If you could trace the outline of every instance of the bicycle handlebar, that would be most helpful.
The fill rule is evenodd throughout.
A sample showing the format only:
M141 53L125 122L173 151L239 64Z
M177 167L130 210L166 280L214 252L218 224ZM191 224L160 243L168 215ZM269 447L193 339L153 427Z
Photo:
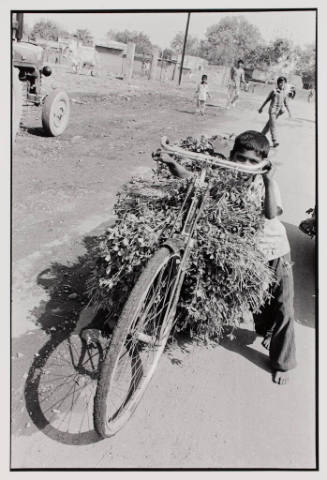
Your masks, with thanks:
M246 173L254 174L258 174L265 173L270 163L269 160L264 159L256 165L243 165L239 163L233 162L229 160L211 156L206 154L188 151L178 146L170 145L167 137L163 136L161 139L161 146L166 152L180 156L187 159L196 160L209 164L239 171Z

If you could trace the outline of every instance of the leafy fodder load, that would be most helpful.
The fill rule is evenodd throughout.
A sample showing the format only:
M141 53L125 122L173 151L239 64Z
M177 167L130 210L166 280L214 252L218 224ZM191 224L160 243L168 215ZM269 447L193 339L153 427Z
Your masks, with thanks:
M257 246L257 233L263 227L262 208L251 194L250 186L252 177L231 170L211 169L210 193L206 197L202 216L197 225L194 235L196 245L192 252L180 297L173 332L186 331L198 339L218 341L226 325L236 327L246 311L257 312L268 296L268 287L274 278ZM88 292L91 302L108 312L109 323L117 321L130 292L147 262L158 247L174 233L180 231L182 220L180 213L191 179L173 179L165 165L159 164L151 179L134 178L126 184L118 194L114 208L116 215L115 224L102 235L93 251L91 276L88 283ZM196 163L179 159L180 163L194 170L201 168ZM202 142L202 151L207 152L206 144ZM194 140L195 148L199 148L199 142Z

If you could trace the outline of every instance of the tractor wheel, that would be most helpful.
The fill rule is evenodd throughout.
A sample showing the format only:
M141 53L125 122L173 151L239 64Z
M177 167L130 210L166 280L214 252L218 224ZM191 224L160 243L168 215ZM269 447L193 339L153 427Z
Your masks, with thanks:
M67 126L69 120L70 110L70 101L68 95L65 91L61 90L55 90L46 97L43 107L42 112L42 124L45 131L49 136L57 136L63 133Z
M13 68L12 77L12 141L14 144L17 135L22 117L23 106L23 102L22 83L19 79L19 71L17 68Z

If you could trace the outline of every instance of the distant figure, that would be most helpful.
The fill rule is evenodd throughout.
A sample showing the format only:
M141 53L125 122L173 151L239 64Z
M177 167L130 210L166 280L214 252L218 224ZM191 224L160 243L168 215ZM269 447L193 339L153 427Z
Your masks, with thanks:
M144 60L142 63L142 67L143 75L147 77L149 80L150 74L150 64L149 60Z
M314 87L311 87L313 88L309 88L311 89L309 90L307 99L308 103L312 103L311 102L314 96Z
M262 131L263 134L266 135L270 129L273 145L273 147L277 147L279 144L277 140L276 123L277 118L285 112L284 107L288 112L290 119L291 117L291 113L289 109L288 102L288 98L286 86L287 81L286 77L282 76L277 79L277 88L271 91L266 99L258 111L261 114L266 104L270 101L269 112L269 119Z
M230 78L228 86L227 99L227 103L226 107L228 108L235 107L239 99L240 93L241 83L245 84L244 62L240 59L237 63L237 67L233 66L230 72Z
M205 111L205 106L207 98L210 98L209 89L207 82L207 75L202 75L201 82L197 87L195 94L196 104L196 113L201 113L199 114L204 115Z

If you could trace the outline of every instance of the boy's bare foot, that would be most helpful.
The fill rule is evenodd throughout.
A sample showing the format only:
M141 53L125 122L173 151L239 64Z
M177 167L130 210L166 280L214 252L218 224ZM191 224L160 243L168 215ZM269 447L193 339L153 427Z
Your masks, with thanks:
M269 350L271 341L271 336L272 335L269 334L265 335L264 340L263 338L262 344L265 349Z
M289 376L288 372L275 370L273 374L273 382L278 384L281 385L287 384L289 380Z

